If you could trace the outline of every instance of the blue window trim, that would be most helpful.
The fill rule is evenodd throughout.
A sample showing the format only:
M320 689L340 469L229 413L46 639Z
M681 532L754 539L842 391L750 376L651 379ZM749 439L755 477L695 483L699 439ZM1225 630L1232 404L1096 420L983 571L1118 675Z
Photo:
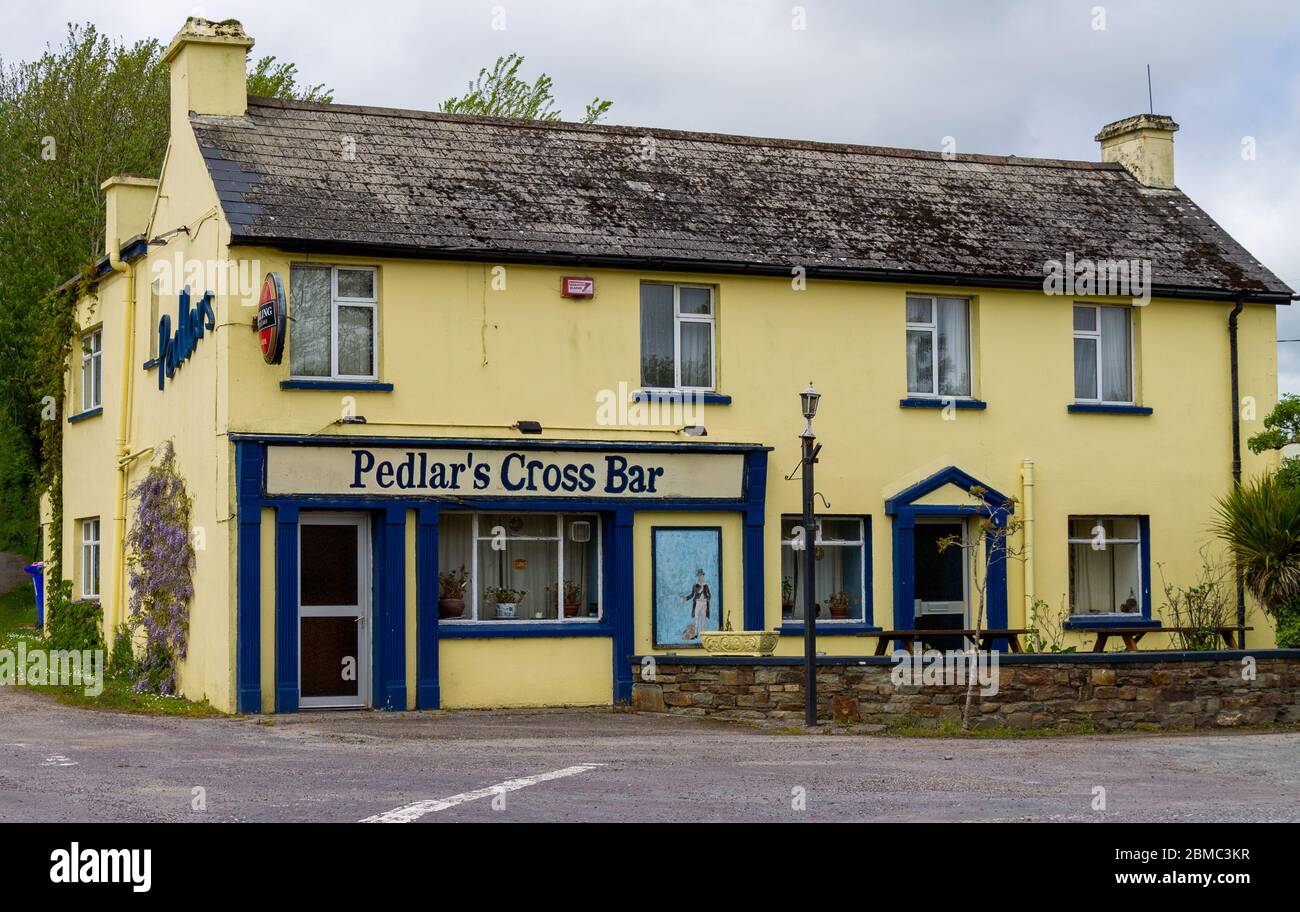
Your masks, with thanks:
M102 405L79 413L74 415L69 416L67 420L69 424L73 424L102 415L103 410Z
M1106 616L1072 615L1063 622L1063 629L1070 630L1074 629L1083 630L1099 627L1123 627L1127 626L1144 627L1161 626L1161 621L1153 620L1151 578L1150 519L1148 515L1139 515L1139 556L1141 580L1141 592L1139 596L1141 615Z
M730 405L732 401L732 396L710 391L694 390L666 390L642 389L633 392L631 397L633 402L675 403L681 402L688 396L693 398L697 394L702 396L703 403L707 405Z
M915 550L914 534L917 516L958 516L985 515L976 505L922 505L914 502L949 484L969 492L978 486L984 489L981 499L989 506L1001 507L1008 502L1008 497L954 466L950 466L913 485L886 501L885 512L893 518L893 559L894 629L909 630L914 628ZM1005 557L990 564L986 593L988 618L987 627L1004 629L1007 625L1007 561ZM1005 639L993 643L995 649L1006 650Z
M1067 412L1074 414L1109 414L1132 415L1153 415L1153 408L1131 405L1117 405L1097 403L1072 403L1067 405Z
M882 628L871 623L852 622L848 623L835 622L819 619L816 628L817 637L843 635L856 635L874 632L879 632ZM791 636L804 637L804 628L802 623L784 621L777 631L781 636Z
M942 409L950 405L958 410L987 410L987 402L976 399L967 399L952 397L909 397L900 400L899 404L900 408Z
M317 390L391 392L394 388L394 384L387 382L351 380L329 380L287 379L280 382L281 390Z
M635 517L638 510L735 512L743 515L742 559L745 621L748 629L764 629L763 544L768 447L752 444L722 444L438 438L375 438L299 435L235 434L229 435L235 446L238 530L236 680L238 710L244 714L261 712L261 620L264 611L272 611L276 627L274 689L276 712L298 711L298 522L301 509L367 511L372 517L375 622L372 631L375 708L404 709L405 604L405 549L394 544L404 533L406 511L416 510L416 706L421 709L440 708L439 645L440 639L508 637L612 637L613 703L630 703L634 674L628 658L634 653ZM744 454L744 486L740 498L721 500L648 500L624 501L486 498L452 502L433 498L321 496L268 496L264 493L267 445L287 443L319 445L372 445L475 446L487 449L634 450L653 452L699 451ZM605 563L603 618L595 622L546 625L457 626L438 623L438 541L440 510L569 510L601 513ZM276 590L272 604L262 605L261 513L274 509ZM396 585L384 586L380 579L395 574Z

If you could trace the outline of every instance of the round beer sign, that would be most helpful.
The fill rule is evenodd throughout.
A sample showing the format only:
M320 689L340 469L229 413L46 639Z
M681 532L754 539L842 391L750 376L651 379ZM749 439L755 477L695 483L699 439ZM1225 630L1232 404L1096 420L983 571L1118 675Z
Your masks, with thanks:
M277 364L281 361L284 345L286 322L286 305L283 287L279 273L269 272L266 276L260 292L256 329L263 358L269 364Z

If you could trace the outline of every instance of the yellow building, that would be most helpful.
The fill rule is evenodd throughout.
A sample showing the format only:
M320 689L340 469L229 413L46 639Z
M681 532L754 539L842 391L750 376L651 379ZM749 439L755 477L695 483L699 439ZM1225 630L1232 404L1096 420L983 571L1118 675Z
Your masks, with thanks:
M1025 627L1039 598L1081 645L1090 627L1161 622L1161 578L1186 585L1200 568L1216 497L1232 484L1234 414L1249 435L1276 400L1275 310L1292 292L1173 186L1173 121L1145 115L1103 129L1100 163L971 156L629 128L517 121L247 98L244 77L249 39L238 24L190 20L171 44L171 138L160 180L107 181L107 257L77 313L84 333L69 373L62 537L76 596L101 600L107 630L124 620L123 538L132 512L128 492L168 440L192 496L196 560L183 694L243 713L354 705L396 708L602 704L629 699L634 657L698 649L702 629L779 629L779 655L802 651L799 393L812 379L819 391L816 556L819 648L833 654L869 654L874 630L969 626L983 578L961 548L939 553L938 538L970 534L978 487L993 504L1015 497L1017 559L988 571L986 626ZM1234 311L1240 370L1234 398L1229 323ZM1263 614L1254 612L1252 640L1272 643ZM1266 464L1247 454L1247 477Z

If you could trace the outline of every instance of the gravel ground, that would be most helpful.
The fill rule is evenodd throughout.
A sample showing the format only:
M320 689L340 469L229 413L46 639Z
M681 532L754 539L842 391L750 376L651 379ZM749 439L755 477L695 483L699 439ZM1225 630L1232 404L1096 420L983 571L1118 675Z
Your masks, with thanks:
M355 821L424 800L455 799L421 807L420 822L475 821L1300 821L1300 733L1038 738L1002 741L782 734L720 723L593 710L420 713L315 713L263 718L193 719L137 716L73 709L30 691L0 686L0 821ZM587 768L499 795L490 786L588 764ZM1095 787L1105 788L1106 809L1093 810ZM191 809L196 787L203 790L207 810Z

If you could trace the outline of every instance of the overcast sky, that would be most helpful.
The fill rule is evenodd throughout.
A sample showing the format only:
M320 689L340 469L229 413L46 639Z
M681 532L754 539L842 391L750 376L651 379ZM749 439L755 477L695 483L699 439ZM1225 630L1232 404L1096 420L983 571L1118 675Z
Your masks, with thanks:
M1290 286L1300 289L1300 246L1295 237L1300 205L1300 5L1294 0L1076 2L1072 0L896 0L892 2L809 0L459 0L455 2L315 2L131 3L43 0L8 18L0 37L0 55L7 62L31 58L62 38L66 23L91 21L114 37L170 39L189 15L240 19L257 42L254 52L297 62L305 82L327 84L342 103L432 109L502 53L525 54L527 76L549 72L565 115L576 117L595 94L615 102L605 122L939 150L945 136L955 137L957 151L1096 160L1099 155L1093 136L1104 123L1147 110L1146 64L1152 65L1155 110L1172 115L1183 127L1176 137L1176 183ZM1300 344L1282 345L1282 391L1300 392ZM1300 339L1300 302L1279 315L1279 336ZM1254 159L1242 156L1247 137L1253 139Z

